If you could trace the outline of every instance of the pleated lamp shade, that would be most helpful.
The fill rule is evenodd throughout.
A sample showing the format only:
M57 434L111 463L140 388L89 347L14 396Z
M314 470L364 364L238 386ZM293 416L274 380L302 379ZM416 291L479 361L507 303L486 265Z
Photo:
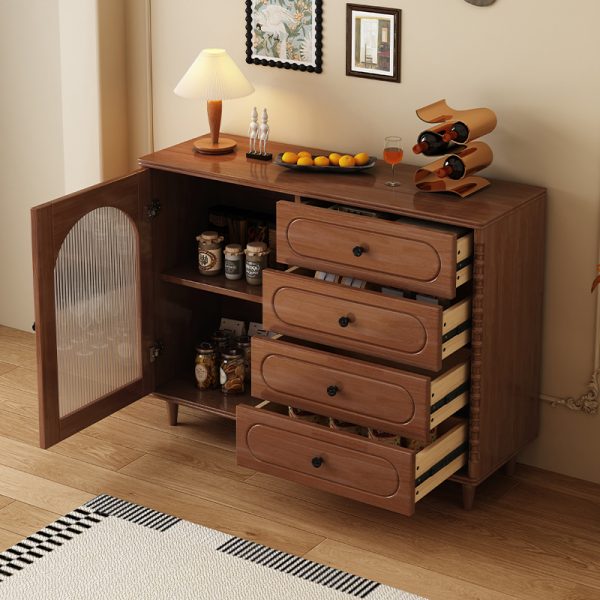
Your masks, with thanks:
M219 138L220 131L222 108L222 100L238 98L251 94L255 89L224 49L203 49L173 90L175 94L185 98L206 100L209 125L210 129L210 137L202 137L194 142L195 151L205 154L225 154L233 151L237 144L232 138Z

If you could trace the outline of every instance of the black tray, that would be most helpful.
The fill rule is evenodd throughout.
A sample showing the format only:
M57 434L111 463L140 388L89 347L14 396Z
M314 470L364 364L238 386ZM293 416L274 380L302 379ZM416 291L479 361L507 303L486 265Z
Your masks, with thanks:
M377 160L376 157L369 157L369 162L366 164L361 166L347 167L341 167L333 165L325 166L306 166L286 163L281 160L283 153L279 153L274 160L274 164L294 170L306 172L333 173L354 173L369 169L375 166Z

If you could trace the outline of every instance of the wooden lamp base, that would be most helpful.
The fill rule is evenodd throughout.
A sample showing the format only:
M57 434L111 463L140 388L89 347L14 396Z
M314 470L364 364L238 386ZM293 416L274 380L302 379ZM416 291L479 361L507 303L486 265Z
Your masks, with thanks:
M204 154L224 154L233 152L237 145L235 141L229 138L220 137L216 143L212 141L211 136L206 136L195 141L193 145L195 151Z
M210 131L210 135L201 138L195 141L193 145L195 151L204 154L224 154L233 152L237 145L235 141L229 138L219 138L222 110L222 102L219 100L209 100L207 103L207 112Z

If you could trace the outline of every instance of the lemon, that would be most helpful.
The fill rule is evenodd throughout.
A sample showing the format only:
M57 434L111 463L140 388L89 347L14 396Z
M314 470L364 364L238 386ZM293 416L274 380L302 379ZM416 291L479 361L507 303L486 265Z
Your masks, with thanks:
M314 163L312 157L308 156L302 156L298 159L297 164L299 166L313 166Z
M297 154L299 158L301 157L305 157L312 158L312 154L310 152L306 151L301 151L297 153Z
M292 164L296 164L298 160L298 156L296 153L289 151L283 153L281 160L286 163Z
M329 156L329 160L332 165L337 166L339 165L339 161L341 157L341 155L337 153L331 153Z
M324 156L317 156L314 160L314 164L317 166L329 166L330 162L329 158L328 158Z
M361 166L366 165L369 161L370 158L368 154L364 152L363 152L356 154L354 157L356 165Z
M344 168L353 167L355 166L356 162L354 157L350 155L343 155L339 160L339 166Z

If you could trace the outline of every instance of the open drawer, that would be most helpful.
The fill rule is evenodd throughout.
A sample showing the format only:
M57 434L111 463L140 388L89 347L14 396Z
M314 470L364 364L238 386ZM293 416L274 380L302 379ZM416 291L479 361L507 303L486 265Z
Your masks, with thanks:
M468 360L464 355L445 361L442 373L436 376L411 372L388 365L377 364L351 356L343 356L298 343L254 336L252 340L252 396L318 414L423 441L429 441L433 429L468 403L470 370Z
M267 269L263 274L263 323L266 328L275 332L337 348L346 349L438 372L441 368L443 359L451 355L470 341L471 299L465 298L444 309L436 304L388 296L378 292L353 288L339 284L315 280L310 272L300 269L294 272L281 272Z
M472 232L458 232L454 229L433 223L410 220L393 221L364 216L292 202L280 201L277 205L277 261L287 264L313 268L366 280L381 284L450 299L455 297L457 288L472 278Z
M320 425L292 419L280 413L285 407L266 402L263 408L237 406L236 447L238 464L256 470L406 515L414 514L415 503L465 465L467 458L467 421L451 418L440 426L441 435L435 442L418 452L398 446L393 446L358 435L336 431Z

